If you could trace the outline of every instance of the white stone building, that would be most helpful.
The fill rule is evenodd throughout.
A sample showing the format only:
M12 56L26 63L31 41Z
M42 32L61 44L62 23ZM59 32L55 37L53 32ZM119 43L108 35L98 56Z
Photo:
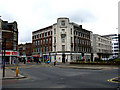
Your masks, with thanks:
M102 36L97 34L93 34L93 46L94 60L96 59L107 60L108 60L110 55L112 54L112 39L109 37Z
M64 17L62 18L58 18L56 23L48 27L32 32L32 36L33 50L33 55L37 57L41 57L45 60L44 58L50 58L51 63L52 62L56 61L57 62L70 62L83 59L87 61L87 60L91 60L91 51L92 53L91 47L93 43L92 42L92 32L84 29L83 30L82 25L74 24L76 23L71 23L69 20L69 18L64 18Z

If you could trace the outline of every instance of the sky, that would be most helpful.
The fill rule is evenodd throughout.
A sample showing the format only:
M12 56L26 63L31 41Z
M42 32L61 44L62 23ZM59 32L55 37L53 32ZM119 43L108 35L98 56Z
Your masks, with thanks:
M118 4L119 0L1 0L0 3L0 15L2 20L11 22L16 21L17 21L18 25L19 36L18 41L19 44L24 43L32 42L32 32L39 29L49 26L57 22L57 18L62 17L68 17L70 20L70 22L73 22L83 26L83 28L93 32L93 34L105 35L109 34L113 34L118 33Z

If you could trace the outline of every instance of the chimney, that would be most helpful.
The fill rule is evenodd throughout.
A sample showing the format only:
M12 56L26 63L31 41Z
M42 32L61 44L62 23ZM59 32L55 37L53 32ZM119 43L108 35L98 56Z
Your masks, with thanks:
M82 25L78 26L82 28Z

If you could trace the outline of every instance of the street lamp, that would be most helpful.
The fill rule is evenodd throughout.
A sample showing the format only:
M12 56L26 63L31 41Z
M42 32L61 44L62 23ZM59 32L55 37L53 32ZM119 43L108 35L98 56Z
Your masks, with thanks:
M4 42L2 42L2 51L4 48L4 60L2 60L3 66L3 77L5 77L5 56L6 44L6 39L5 37ZM3 54L2 53L2 55L3 55Z
M3 73L3 77L5 77L5 64L6 56L5 58L6 46L6 42L8 41L12 41L14 40L4 38L4 39L0 39L1 40L2 40L2 61ZM3 51L4 49L4 53L3 55ZM18 66L18 62L17 65ZM17 67L17 68L18 68L19 67ZM17 77L17 74L16 75Z

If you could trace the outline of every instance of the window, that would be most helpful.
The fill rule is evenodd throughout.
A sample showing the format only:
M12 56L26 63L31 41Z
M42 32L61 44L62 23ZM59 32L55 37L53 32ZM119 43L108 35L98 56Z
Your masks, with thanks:
M41 35L40 33L40 37L41 39Z
M78 43L80 43L80 39L78 37Z
M46 43L48 43L48 37L46 40Z
M52 31L51 30L50 35L52 35Z
M36 51L37 53L37 49L36 47Z
M82 47L80 47L80 51L82 51Z
M44 33L43 32L42 37L44 37Z
M56 29L54 29L54 34L56 34Z
M49 38L49 43L51 43L51 38Z
M82 40L82 44L84 44L84 40Z
M51 46L49 46L49 51L51 51Z
M39 53L39 49L38 47L38 51Z
M42 52L42 48L40 48L40 52Z
M65 51L65 45L62 45L62 51Z
M0 39L1 37L1 31L0 33ZM34 36L32 36L32 39L34 39Z
M0 40L2 38L1 31L0 33Z
M62 37L62 43L65 43L65 37Z
M118 37L114 37L111 39L118 39Z
M71 51L73 51L73 46L71 46Z
M13 50L16 50L16 42L12 43L15 44L13 46Z
M56 37L54 37L54 43L56 43Z
M46 52L48 52L48 47L46 47Z
M78 32L76 30L76 35L78 35Z
M79 36L81 37L81 32L79 32Z
M61 21L61 25L64 26L65 26L65 21Z
M65 33L65 29L62 29L62 33Z
M39 42L38 40L38 44L39 46Z
M114 43L114 45L118 45L118 43Z
M14 40L16 40L17 36L15 32L14 35Z
M117 46L113 48L118 48L118 46Z
M114 52L118 52L120 50L114 50Z
M41 42L42 45L42 39L40 40Z
M71 29L71 35L72 33L72 27Z
M37 40L36 42L36 47L37 45Z
M71 43L73 43L72 38L71 36Z
M43 39L43 45L45 43L45 39Z
M54 51L56 51L56 46L54 46Z
M47 35L48 37L48 32L46 33Z
M77 43L77 38L75 38L75 43Z
M43 54L45 51L45 47L43 47Z

